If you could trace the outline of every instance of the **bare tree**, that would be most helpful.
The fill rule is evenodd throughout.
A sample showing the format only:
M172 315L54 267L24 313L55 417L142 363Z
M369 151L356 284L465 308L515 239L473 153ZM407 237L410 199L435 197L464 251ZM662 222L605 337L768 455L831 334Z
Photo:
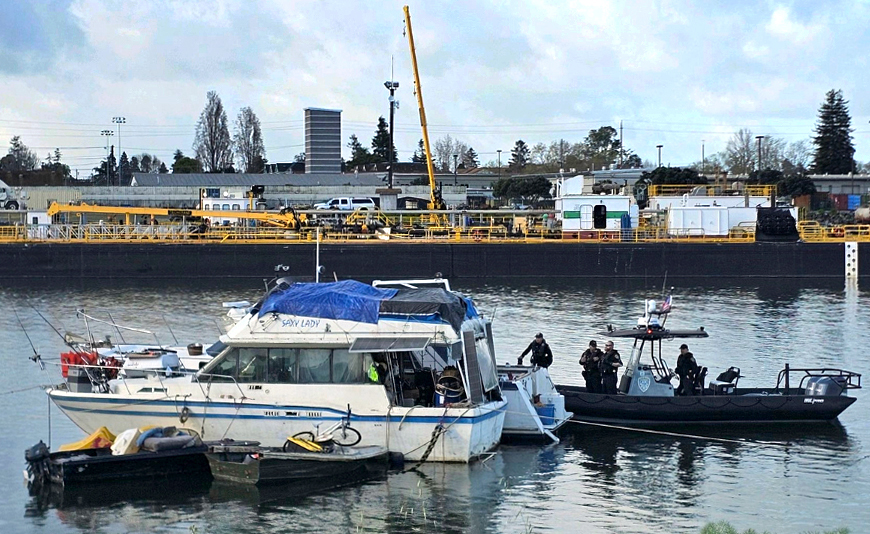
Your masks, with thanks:
M265 151L259 119L250 107L244 107L240 111L236 120L234 140L236 155L240 171L248 173L263 173L265 161Z
M466 164L466 168L470 166L467 161L469 146L463 142L453 138L449 135L445 135L435 141L433 153L433 163L437 168L443 172L452 172L454 163L453 155L459 155L457 162L459 164Z
M809 167L813 154L813 149L809 140L801 140L789 144L784 154L784 158L796 167L806 169Z
M764 170L768 169L775 170L782 170L782 166L787 148L787 144L784 139L766 136L761 141L761 168Z
M207 96L207 103L201 114L196 129L196 135L193 147L196 157L202 164L205 172L222 172L231 167L233 158L231 137L228 128L228 120L219 95L214 91L208 91Z
M756 164L754 138L750 129L741 129L728 140L724 154L724 160L729 169L732 174L747 174L754 170Z

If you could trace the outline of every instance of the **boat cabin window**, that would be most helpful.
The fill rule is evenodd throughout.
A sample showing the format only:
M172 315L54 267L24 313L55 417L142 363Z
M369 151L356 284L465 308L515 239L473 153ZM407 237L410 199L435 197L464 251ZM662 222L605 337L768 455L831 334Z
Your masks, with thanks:
M371 354L349 353L347 349L319 349L311 348L301 349L279 348L238 348L230 351L205 375L215 382L236 380L241 383L311 384L316 383L334 383L363 384L368 382L367 372L372 361Z

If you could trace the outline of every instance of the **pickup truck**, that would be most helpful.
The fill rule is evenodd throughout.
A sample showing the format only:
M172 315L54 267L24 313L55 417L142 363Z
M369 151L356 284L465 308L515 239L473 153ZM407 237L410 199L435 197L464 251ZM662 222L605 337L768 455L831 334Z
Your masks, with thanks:
M368 197L337 197L322 203L318 203L314 205L314 209L323 210L346 210L351 211L359 209L364 210L374 210L376 205L373 199Z

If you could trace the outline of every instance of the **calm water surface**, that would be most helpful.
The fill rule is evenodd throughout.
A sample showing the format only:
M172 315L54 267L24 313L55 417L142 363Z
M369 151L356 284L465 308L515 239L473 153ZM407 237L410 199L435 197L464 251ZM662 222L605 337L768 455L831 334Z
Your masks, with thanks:
M171 330L181 343L213 339L225 325L220 301L258 298L262 288L254 284L219 289L164 284L141 288L15 286L0 289L0 354L5 368L0 377L0 423L5 431L0 446L0 533L146 532L253 533L290 532L582 532L599 533L696 532L708 521L728 520L737 527L785 533L848 527L855 533L867 532L870 521L870 421L866 391L857 391L858 402L845 412L839 423L786 430L765 427L695 428L677 430L693 436L662 435L573 425L558 446L504 445L492 459L471 465L426 465L417 473L410 472L347 487L324 490L309 486L261 490L197 481L154 486L111 486L31 498L22 482L23 449L50 435L53 446L82 438L82 433L54 408L49 414L46 396L34 386L59 380L55 365L42 372L27 358L32 353L15 313L42 355L55 358L64 348L61 339L33 310L40 310L59 331L84 331L74 311L82 306L95 315L110 313L118 323L154 330L162 342L172 342ZM746 386L770 386L784 364L841 367L865 374L870 368L870 294L855 288L778 285L716 288L699 286L677 288L672 327L706 327L711 338L690 342L692 351L713 377L730 365L742 367ZM556 354L551 373L559 383L580 383L579 353L607 324L630 325L642 312L642 299L660 295L660 288L604 283L559 282L536 285L465 285L457 288L472 296L483 311L494 318L498 361L513 361L537 331L542 331ZM665 344L675 364L678 343ZM616 342L625 357L631 346ZM104 327L94 329L97 334L112 333Z

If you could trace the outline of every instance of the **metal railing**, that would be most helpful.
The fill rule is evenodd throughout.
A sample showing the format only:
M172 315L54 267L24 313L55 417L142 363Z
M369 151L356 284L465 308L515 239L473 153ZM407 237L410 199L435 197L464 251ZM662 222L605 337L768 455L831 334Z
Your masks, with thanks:
M708 184L657 184L649 186L649 196L679 196L696 191L703 191L706 196L735 196L744 195L764 197L768 198L777 191L777 185L744 185L739 189L731 189L727 187Z

